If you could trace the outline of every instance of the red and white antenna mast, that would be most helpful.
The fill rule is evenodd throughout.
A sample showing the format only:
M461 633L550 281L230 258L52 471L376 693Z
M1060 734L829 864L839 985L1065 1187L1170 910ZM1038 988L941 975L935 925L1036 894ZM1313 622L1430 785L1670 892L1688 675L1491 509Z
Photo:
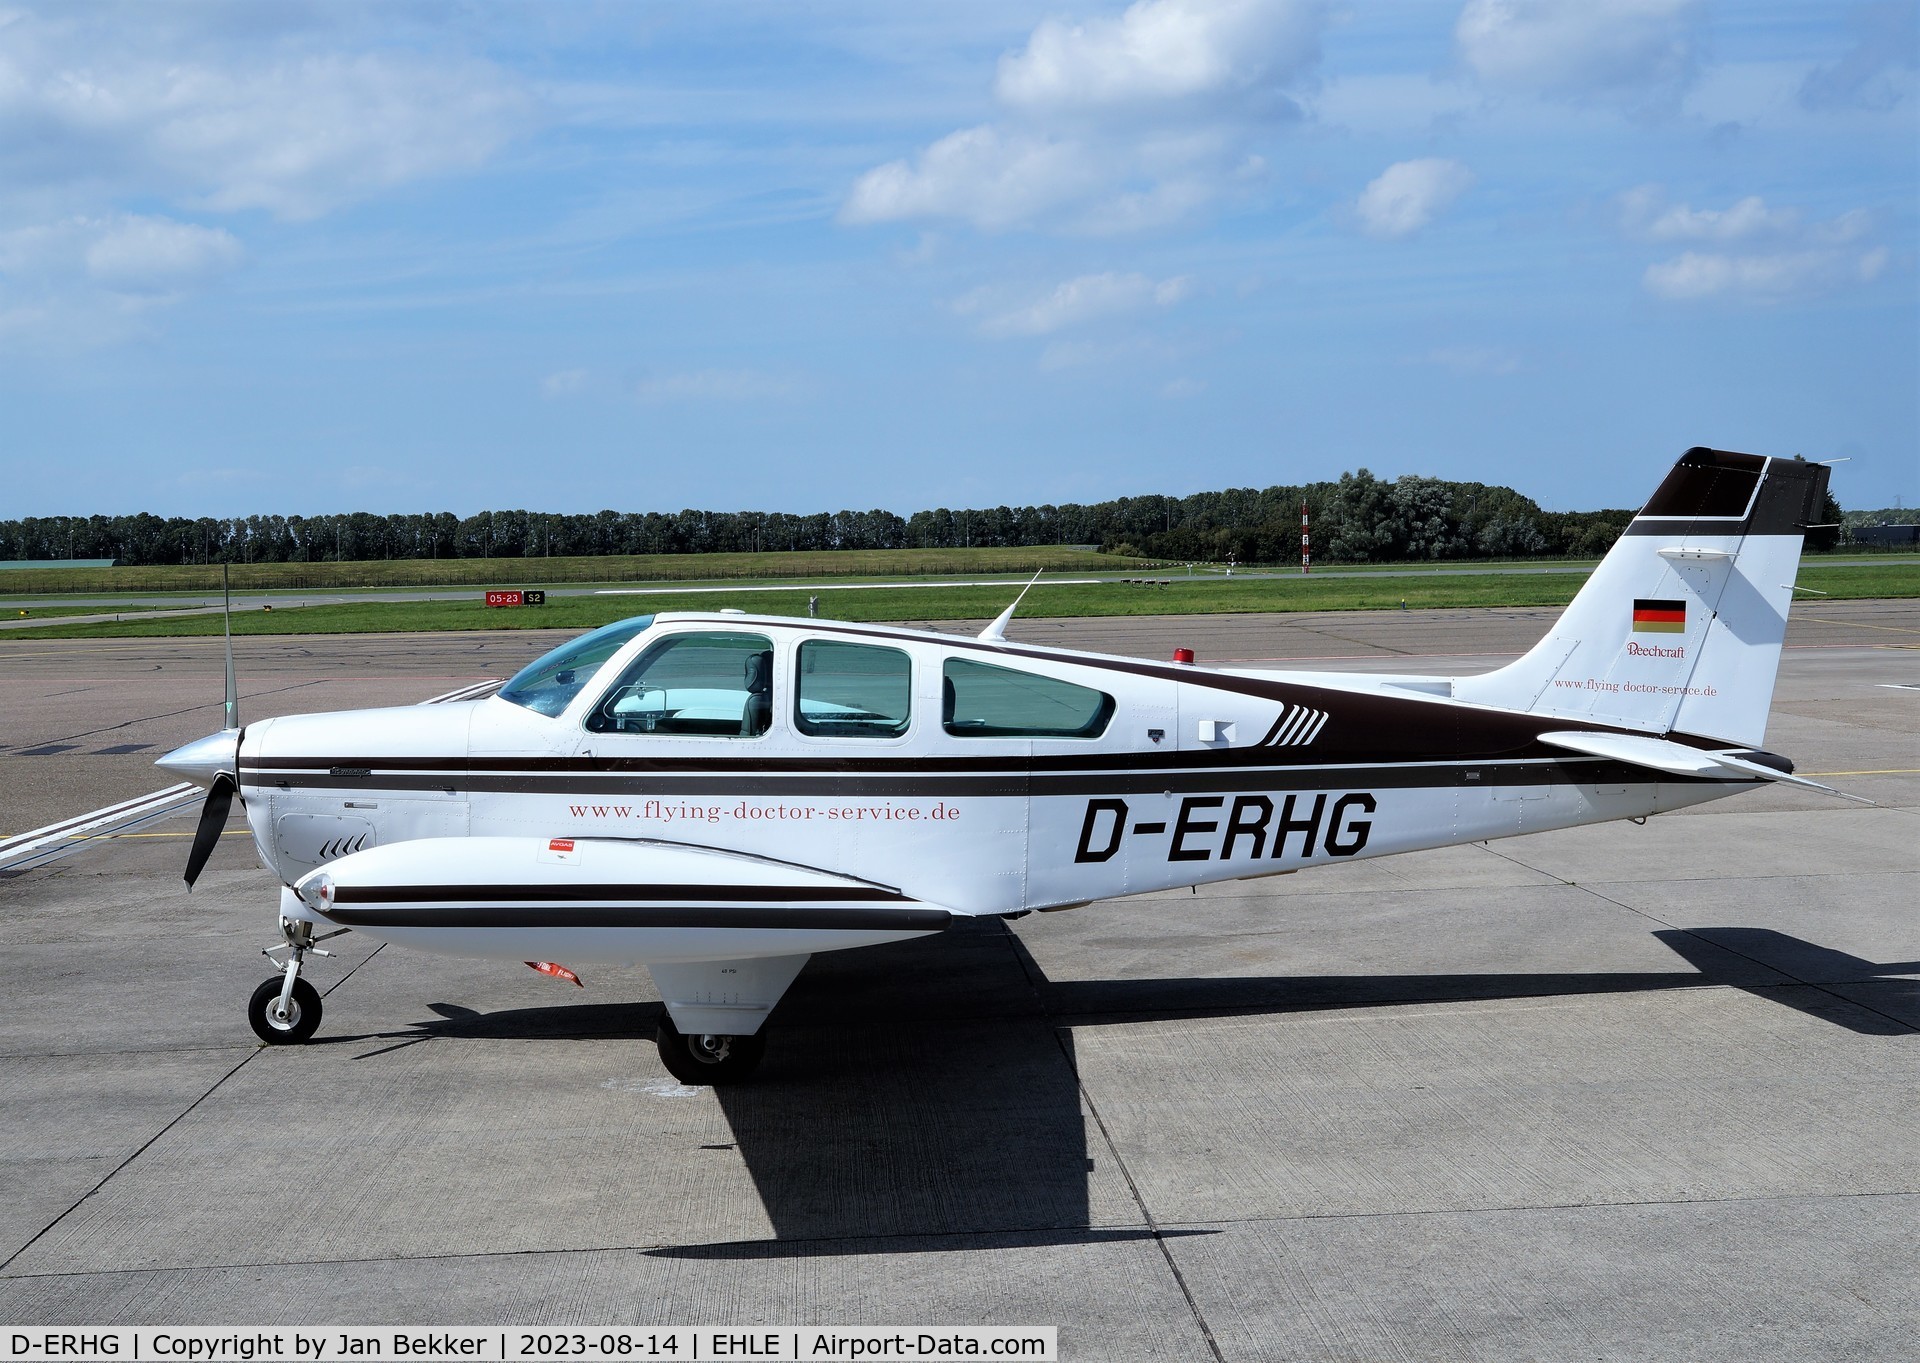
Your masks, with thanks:
M1303 574L1310 574L1310 523L1307 501L1303 498L1301 509L1301 569Z

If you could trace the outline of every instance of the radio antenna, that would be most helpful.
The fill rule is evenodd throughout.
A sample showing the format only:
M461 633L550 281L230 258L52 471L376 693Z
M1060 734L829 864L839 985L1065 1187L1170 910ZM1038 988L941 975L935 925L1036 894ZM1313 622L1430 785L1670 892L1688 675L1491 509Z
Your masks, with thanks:
M1010 605L980 632L977 638L983 641L1001 642L1005 640L1005 628L1010 622L1020 602L1044 572L1044 568L1037 571L1034 576Z

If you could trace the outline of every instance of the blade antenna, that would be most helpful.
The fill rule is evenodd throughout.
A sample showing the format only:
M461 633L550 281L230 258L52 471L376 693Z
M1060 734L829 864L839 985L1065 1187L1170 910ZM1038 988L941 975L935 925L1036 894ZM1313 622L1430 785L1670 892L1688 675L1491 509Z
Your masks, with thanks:
M1044 572L1044 568L1037 571L1034 576L1010 605L980 632L977 638L984 641L1005 641L1005 628L1010 622L1020 602Z
M223 618L223 627L225 638L224 729L239 729L237 687L231 629L231 608L230 569L228 564L223 563L222 568L224 605Z

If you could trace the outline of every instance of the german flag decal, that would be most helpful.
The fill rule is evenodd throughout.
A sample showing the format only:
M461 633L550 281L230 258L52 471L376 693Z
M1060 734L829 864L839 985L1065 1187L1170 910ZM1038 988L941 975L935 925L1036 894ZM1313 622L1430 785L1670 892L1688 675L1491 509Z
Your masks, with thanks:
M1684 633L1686 628L1686 603L1680 600L1636 599L1633 604L1632 630L1636 633Z

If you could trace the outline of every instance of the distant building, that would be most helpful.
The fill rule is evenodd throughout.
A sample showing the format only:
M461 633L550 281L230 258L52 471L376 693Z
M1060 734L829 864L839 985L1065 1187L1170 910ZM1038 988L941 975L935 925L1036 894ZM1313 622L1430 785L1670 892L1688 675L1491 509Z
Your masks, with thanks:
M1896 524L1892 525L1880 525L1854 526L1850 528L1850 537L1853 544L1892 548L1920 548L1920 524Z

